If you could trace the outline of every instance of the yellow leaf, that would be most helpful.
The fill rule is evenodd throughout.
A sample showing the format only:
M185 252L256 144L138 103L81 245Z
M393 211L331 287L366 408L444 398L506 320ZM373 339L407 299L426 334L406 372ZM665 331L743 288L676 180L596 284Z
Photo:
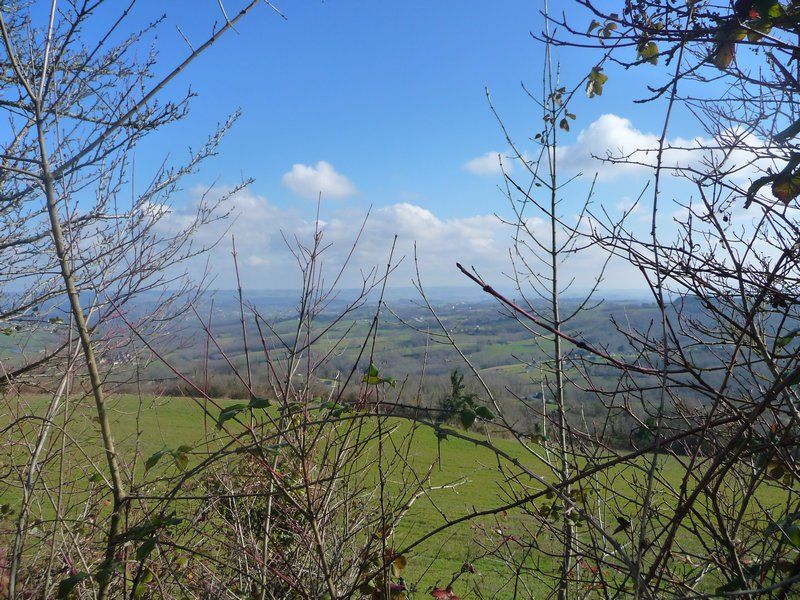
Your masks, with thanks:
M719 44L715 53L714 60L714 64L721 70L725 70L730 66L735 54L735 44L732 42L725 42Z

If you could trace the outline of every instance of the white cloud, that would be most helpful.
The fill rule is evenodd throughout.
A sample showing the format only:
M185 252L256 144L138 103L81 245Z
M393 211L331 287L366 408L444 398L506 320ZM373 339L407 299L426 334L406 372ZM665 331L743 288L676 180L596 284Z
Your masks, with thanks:
M365 264L377 264L388 257L393 238L398 235L396 256L405 256L406 264L397 276L403 279L402 285L408 285L413 275L412 265L414 242L426 277L440 285L466 284L454 266L457 261L478 265L491 270L499 270L507 257L507 248L510 242L507 230L494 215L480 215L458 218L442 219L429 210L411 203L398 203L379 208L373 212L355 256ZM353 236L354 222L348 218L337 217L329 221L325 232L327 239L341 243Z
M511 160L504 160L501 167L500 153L496 151L490 151L482 155L474 158L468 161L463 165L463 169L473 174L487 177L500 175L503 171L503 165L509 173L513 167Z
M613 114L604 114L579 133L576 143L571 146L563 146L557 149L561 167L572 173L597 171L599 180L609 180L627 175L645 174L649 171L648 167L655 159L655 152L658 146L658 138L655 134L643 132L635 128L630 120ZM602 164L598 159L608 157L627 157L641 164Z
M613 114L604 114L580 132L574 145L559 147L558 152L561 167L572 173L583 172L587 174L597 172L599 181L607 181L626 176L647 176L656 162L660 136L636 128L630 120ZM722 151L702 149L706 147L736 145L759 148L763 143L752 133L740 135L735 132L723 132L717 140L699 136L691 139L678 137L671 138L666 141L662 164L669 168L691 168L704 171L712 164L719 163L723 156ZM754 161L755 155L747 150L734 150L725 159L722 169L730 173L735 179L746 179L765 166L761 160ZM599 159L610 158L625 159L630 162L620 164L603 163Z
M340 283L342 287L354 287L360 284L361 273L376 268L382 273L396 234L395 262L404 259L391 278L389 286L408 287L415 274L413 257L416 244L424 283L429 286L471 285L455 267L456 261L471 266L500 286L507 285L509 280L503 275L510 269L509 252L512 240L513 229L491 214L444 218L416 204L404 202L380 207L373 211L353 255L349 269ZM199 257L190 268L202 271L207 258L216 277L213 287L231 289L235 284L231 260L230 232L235 234L243 285L252 289L297 289L300 284L296 261L287 248L286 241L309 243L316 230L311 210L284 209L245 189L230 198L232 213L238 215L233 223L217 222L199 231L195 239L198 244L210 245L222 236L223 240L208 255ZM355 209L333 206L321 224L325 249L322 258L322 268L331 276L346 259L365 214ZM594 249L568 261L568 271L576 277L574 290L589 287L604 257L600 251ZM195 207L191 204L185 208L174 210L165 216L161 226L169 229L189 218ZM615 275L610 272L608 286L616 288L635 286L635 274ZM540 219L530 219L527 224L531 234L537 238L548 235L546 223ZM204 190L197 189L193 193L198 199Z
M344 198L356 194L356 188L347 177L336 171L330 163L320 160L315 166L300 164L294 164L291 170L283 175L282 183L300 197L311 199L316 199L321 193L324 198Z

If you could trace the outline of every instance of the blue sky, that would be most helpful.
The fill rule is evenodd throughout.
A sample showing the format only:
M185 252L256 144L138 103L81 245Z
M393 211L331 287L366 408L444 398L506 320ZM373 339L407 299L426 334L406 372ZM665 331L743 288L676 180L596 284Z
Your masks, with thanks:
M496 2L372 2L307 0L285 6L286 21L265 9L239 27L239 34L228 37L191 68L174 89L190 84L200 95L182 132L190 136L240 106L243 117L226 142L223 155L204 169L203 176L237 177L241 173L257 178L253 190L280 204L294 204L279 181L294 163L313 164L324 159L354 182L360 192L349 203L365 206L419 197L444 217L465 216L486 209L497 201L496 179L474 177L462 169L463 163L485 152L504 148L501 132L489 110L483 89L488 88L500 113L513 132L523 138L533 134L541 116L521 88L521 81L538 92L543 50L528 34L542 28L539 0ZM613 71L604 97L591 102L579 97L577 128L604 112L622 112L644 130L658 125L647 117L654 112L634 106L631 85L616 85ZM207 11L173 11L171 20L198 40L215 14L215 3L209 0ZM590 53L561 51L566 82L574 82L592 66L593 57ZM167 49L186 50L178 34L167 25L160 36ZM586 15L578 14L575 21L587 20Z
M507 263L508 233L492 216L509 212L498 186L503 180L486 158L470 170L470 160L508 149L484 96L486 87L512 135L523 144L539 129L541 115L521 86L540 92L543 49L529 34L542 28L540 0L491 2L307 1L281 4L286 20L263 6L175 81L168 93L179 94L189 86L198 93L188 119L155 136L137 151L137 172L148 173L166 153L181 157L187 145L197 145L219 120L240 107L243 115L225 141L220 155L207 162L173 201L177 213L190 207L200 191L212 183L227 186L246 176L256 180L237 202L239 245L243 247L245 282L250 287L285 287L291 270L279 231L307 236L314 213L317 187L324 187L321 214L333 241L343 247L370 205L375 217L356 260L362 269L370 260L381 263L393 233L400 235L400 253L409 257L414 240L419 242L425 269L442 285L462 282L452 265L457 259L499 274ZM610 66L604 96L590 100L580 92L570 110L579 116L564 139L563 164L590 174L597 167L588 156L589 149L601 152L628 138L647 143L660 128L661 110L633 103L661 70L641 68L630 74ZM168 17L157 35L164 69L188 52L177 27L193 42L202 41L219 15L216 1L170 1ZM596 200L618 211L637 194L646 179L640 172L605 177ZM564 84L572 86L585 75L598 58L589 51L558 51ZM232 284L225 252L212 258L221 288ZM141 22L163 10L157 3L145 3L134 18ZM564 2L576 27L583 29L592 18ZM677 116L671 135L689 135L690 123ZM621 273L610 277L609 288L633 287ZM581 285L589 284L591 268L580 268ZM401 269L401 285L408 285L411 273ZM571 191L578 197L587 185L578 183ZM229 0L226 6L233 14L236 4Z

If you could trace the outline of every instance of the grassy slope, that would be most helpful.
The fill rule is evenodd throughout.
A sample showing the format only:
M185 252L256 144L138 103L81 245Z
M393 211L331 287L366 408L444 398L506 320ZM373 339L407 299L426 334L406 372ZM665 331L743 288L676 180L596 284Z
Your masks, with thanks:
M422 428L415 435L413 451L416 464L423 473L430 464L437 463L441 451L441 471L437 467L433 474L433 484L443 484L462 481L456 488L438 491L416 503L396 535L394 546L399 548L431 528L476 509L487 508L506 501L497 467L491 454L484 448L452 438L442 442L440 449L433 431ZM137 428L143 433L140 442L141 454L145 457L166 446L174 448L182 444L195 444L202 440L204 427L202 413L194 401L183 398L147 399L140 404L134 396L121 396L113 399L114 430L123 454L131 454ZM411 555L406 579L424 593L433 584L445 584L477 550L476 540L487 539L481 527L491 532L499 523L492 516L474 523L455 526L434 541L421 546ZM490 560L476 562L477 573L462 580L456 590L464 597L473 597L466 587L479 586L485 591L499 591L498 597L511 597L510 583L500 572L500 565ZM84 431L71 430L90 448L88 455L99 459L101 454L92 419L91 404L76 407L76 423L84 427ZM638 484L633 469L627 472L613 471L615 497L610 499L616 513L625 513L626 498ZM662 467L663 485L676 485L682 473L680 465L668 459ZM512 455L523 456L521 449L514 441L500 439L495 444ZM87 478L92 474L86 460L73 453L70 459L75 470L84 470ZM534 458L528 456L524 463L548 479L548 469ZM499 524L517 529L524 524L522 517L512 514ZM18 497L14 490L0 487L0 502L14 502ZM555 570L556 564L544 556L536 566L544 572ZM768 505L781 499L773 490L764 490L761 499ZM44 405L44 399L27 399L40 413ZM401 436L408 432L400 429L396 435Z

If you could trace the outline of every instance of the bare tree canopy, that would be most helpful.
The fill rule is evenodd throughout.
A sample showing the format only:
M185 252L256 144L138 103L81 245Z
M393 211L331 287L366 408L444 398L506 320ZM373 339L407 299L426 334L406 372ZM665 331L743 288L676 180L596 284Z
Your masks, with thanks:
M133 26L130 2L3 2L0 21L0 328L13 340L37 341L36 351L0 359L3 404L0 408L0 593L13 598L367 598L374 600L489 598L794 598L800 582L800 308L800 104L800 4L787 0L593 2L576 0L568 12L545 1L531 37L543 56L540 82L522 87L538 118L524 140L517 138L487 91L486 98L507 150L497 155L509 248L507 269L490 273L461 262L451 268L492 302L470 306L434 302L424 273L435 257L398 255L398 236L389 236L387 257L366 249L374 265L362 270L356 259L371 218L352 223L352 242L333 254L318 199L316 219L300 235L283 237L302 286L291 303L269 314L249 298L240 274L241 236L198 236L205 225L227 233L228 201L250 181L207 192L179 228L168 217L181 182L217 151L239 113L223 119L180 161L164 160L154 173L140 174L134 159L143 142L186 117L194 94L175 90L175 78L252 13L279 19L282 13L262 0L204 5L214 23L201 41L187 38L184 57L159 57L155 34L163 21ZM565 170L564 142L587 103L601 107L615 85L625 85L660 127L645 143L596 156L595 174ZM202 296L204 282L185 279L182 266L219 242L231 249L232 301ZM645 306L608 305L601 292L610 265L622 262L651 295ZM356 192L352 183L322 160L315 169L296 163L286 184L300 195L314 197L297 173L333 178L340 198ZM412 269L417 296L413 310L392 305L386 287L403 261ZM514 364L482 365L488 326L503 327ZM627 204L621 213L601 181L613 169L648 174L626 185ZM173 418L158 448L148 446L147 420L159 410ZM399 373L402 349L422 340L414 373ZM561 55L585 58L575 79L562 68ZM650 85L618 82L621 72L645 73ZM593 264L578 275L590 285L577 295L575 265ZM695 132L690 138L673 135L678 117ZM343 280L359 282L343 294Z

